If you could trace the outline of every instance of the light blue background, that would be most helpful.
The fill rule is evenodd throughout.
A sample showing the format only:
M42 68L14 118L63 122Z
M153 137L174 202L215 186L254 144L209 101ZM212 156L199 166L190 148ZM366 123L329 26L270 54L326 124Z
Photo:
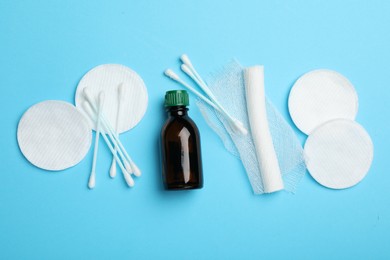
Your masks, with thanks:
M1 113L0 170L0 259L253 259L374 259L390 258L390 176L389 172L390 122L390 2L385 0L357 1L330 0L326 1L281 0L273 1L101 1L48 1L0 0L0 109ZM178 71L178 56L187 52L203 76L219 68L232 58L236 58L244 65L265 64L266 88L269 97L291 124L286 107L288 93L294 81L305 72L319 68L329 68L344 74L355 86L359 96L359 112L356 120L369 131L375 146L375 159L365 180L352 189L337 191L323 188L306 173L295 195L282 192L274 195L254 196L241 163L226 151L218 138L206 124L196 106L191 106L190 114L199 126L202 137L205 186L202 190L182 192L166 192L162 190L157 140L164 117L161 105L165 90L181 88L161 75L164 69L170 67ZM127 148L144 173L133 189L128 189L121 177L110 180L107 173L111 158L107 149L100 150L96 187L92 192L86 188L93 150L78 166L58 173L45 172L29 164L19 151L16 140L16 127L21 116L28 107L40 101L56 99L72 102L77 83L88 70L102 63L119 63L131 67L143 77L149 92L149 106L145 117L135 129L121 137ZM305 137L296 130L303 143Z

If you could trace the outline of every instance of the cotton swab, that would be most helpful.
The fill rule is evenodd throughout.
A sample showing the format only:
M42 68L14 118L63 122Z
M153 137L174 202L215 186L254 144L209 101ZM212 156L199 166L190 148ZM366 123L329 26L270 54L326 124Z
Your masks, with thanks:
M99 143L100 131L101 123L100 118L99 120L104 104L104 100L105 96L103 91L99 93L98 102L98 117L96 123L96 128L95 143L93 157L92 168L89 179L88 186L92 190L95 186L95 174L97 158L98 149Z
M232 117L223 109L222 109L216 104L185 82L175 73L170 69L166 69L164 73L166 76L177 82L187 88L205 102L221 113L227 120L230 126L235 133L237 133L245 135L247 134L247 130L246 129L240 121Z
M84 109L88 115L93 121L97 121L97 117L90 104L86 101L85 100L83 104L82 104ZM108 137L108 138L103 140L107 141L106 140L109 142L107 143L106 141L107 146L109 143L114 150L115 151L114 147L116 146L115 141ZM116 160L117 163L120 164L125 168L123 163L121 161L125 159L119 157L119 153L117 154L116 152L117 157L116 157L113 155ZM101 131L101 135L107 137L107 132L105 132ZM128 172L127 169L126 171ZM100 119L101 121L101 118Z
M164 71L164 74L168 77L182 85L188 89L200 98L205 102L214 108L218 110L221 110L215 104L202 94L192 87L186 83L182 80L181 80L179 76L170 69L168 69Z
M117 154L114 149L114 148L111 143L108 139L106 135L106 133L101 133L103 138L109 149L115 158L116 161L122 172L126 182L130 188L134 186L134 181L130 175L130 174L125 168ZM83 106L85 110L92 120L94 121L99 120L93 115L95 115L89 102L85 101L83 104Z
M108 130L107 133L111 139L117 147L121 148L117 150L122 158L124 162L124 164L128 172L133 173L134 173L134 175L138 177L141 176L141 172L139 169L128 154L122 143L119 138L119 137L112 128L110 124L108 122L104 117L102 114L102 122L103 122L106 129Z
M118 102L116 120L116 125L115 130L118 135L119 125L120 116L122 99L123 91L123 84L121 83L118 87L117 92L117 96ZM116 176L116 165L115 158L113 155L110 171L110 177L113 178ZM117 151L117 146L115 146L115 151Z
M113 139L119 147L120 148L119 152L122 150L124 154L124 157L128 160L124 160L125 164L125 167L131 169L132 173L134 173L134 175L138 177L141 176L141 172L140 170L131 158L127 152L119 138L119 136L113 131L111 126L107 123L107 127L109 128ZM103 118L103 123L104 121L104 116Z
M114 132L111 127L105 119L103 113L102 113L100 118L102 122L103 126L106 131L106 133L109 137L114 147L118 147L118 143L116 139L113 136ZM88 104L90 109L91 109L93 116L97 110L95 104L91 101L93 101L92 97L87 88L84 88L84 95ZM118 152L128 173L133 173L133 170L123 153L120 149L115 150ZM124 151L123 145L121 149L123 149Z
M206 84L200 77L196 72L196 71L193 67L189 68L187 64L183 64L182 63L181 68L194 82L198 84L198 85L209 97L212 102L222 110L224 114L229 120L229 124L234 131L242 134L244 135L248 134L246 129L243 125L242 122L232 117L223 107L217 100L216 98Z
M141 171L139 169L128 154L122 143L110 124L105 118L103 112L101 116L101 117L104 128L107 130L107 133L114 144L119 146L118 152L122 159L125 166L125 167L129 173L133 173L137 177L141 175ZM84 88L83 91L84 96L93 110L97 111L95 104L91 101L93 101L91 94L88 88Z
M180 58L183 63L181 66L181 68L196 84L207 94L211 101L215 103L224 113L229 119L230 123L229 123L233 130L244 135L248 133L247 129L243 126L242 122L231 116L230 115L223 107L219 102L205 82L202 78L198 73L187 55L183 54Z
M214 102L215 104L221 108L223 108L222 107L216 99L212 92L211 91L203 81L202 79L198 77L194 74L195 72L192 68L185 64L182 64L181 67L182 71L186 73L205 93L209 96L210 100Z
M213 94L209 88L208 88L206 83L205 82L200 76L193 65L189 58L186 54L183 54L180 58L183 63L182 65L184 65L189 68L188 69L192 71L193 75L200 81L200 84L198 83L199 86L203 85L207 87L204 89L203 89L210 98L216 100L215 96Z

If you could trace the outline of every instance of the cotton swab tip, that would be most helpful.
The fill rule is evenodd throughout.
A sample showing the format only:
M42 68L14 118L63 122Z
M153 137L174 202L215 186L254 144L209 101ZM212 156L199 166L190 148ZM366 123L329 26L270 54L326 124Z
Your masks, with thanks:
M116 164L115 157L112 162L112 165L111 165L109 174L111 178L115 178L116 174Z
M164 71L164 74L168 77L172 79L177 81L179 80L179 76L172 70L170 69L168 69Z
M92 172L89 179L88 186L89 189L93 189L95 186L95 174L96 173Z
M141 175L141 172L139 168L137 166L133 161L130 161L131 166L133 170L134 175L138 177L142 176Z
M234 118L233 117L233 122L230 124L232 128L233 131L238 134L247 135L248 133L248 131L244 126L242 122Z
M83 93L85 97L89 99L90 97L91 99L91 92L89 88L87 87L86 87L83 89Z
M129 187L133 187L134 185L134 181L128 172L125 172L124 175L125 180L127 184Z
M192 67L192 64L187 54L182 54L180 58L182 62L190 67Z

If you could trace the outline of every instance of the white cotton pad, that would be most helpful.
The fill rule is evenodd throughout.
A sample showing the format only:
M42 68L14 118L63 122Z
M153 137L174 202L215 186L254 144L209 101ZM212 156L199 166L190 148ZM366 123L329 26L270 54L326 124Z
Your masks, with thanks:
M17 136L19 146L22 153L31 163L40 168L53 171L62 170L73 166L80 162L86 155L91 145L92 132L87 120L73 105L62 101L54 101L52 100L39 103L29 108L24 114L19 122Z
M358 110L358 96L353 86L349 80L342 75L334 71L321 69L312 71L305 74L298 79L292 88L289 96L288 105L291 117L297 127L306 134L310 134L316 127L332 119L347 119L354 120Z
M317 182L326 187L334 189L342 189L352 187L361 181L365 176L369 170L373 159L373 144L370 137L363 127L354 121L343 119L337 119L325 123L314 130L308 137L304 147L304 151L307 168L311 175Z
M117 64L106 64L95 67L82 77L79 83L76 91L75 102L77 108L83 110L83 103L85 100L83 93L83 89L87 86L91 94L96 99L101 91L104 91L105 95L105 104L102 112L105 117L113 127L117 125L118 127L117 132L122 133L129 130L138 124L144 115L146 111L148 103L148 96L146 87L141 77L136 72L125 66ZM118 111L118 105L121 105L118 121L118 125L116 123ZM118 89L121 84L122 86L121 96L118 95ZM91 123L95 131L95 124L91 122Z

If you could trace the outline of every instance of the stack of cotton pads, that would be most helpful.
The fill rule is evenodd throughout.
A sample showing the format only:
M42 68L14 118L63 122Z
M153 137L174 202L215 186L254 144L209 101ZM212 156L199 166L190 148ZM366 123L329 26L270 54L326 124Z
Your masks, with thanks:
M354 121L358 110L358 97L352 84L343 76L335 71L327 70L316 70L305 74L297 80L291 90L288 102L289 112L296 126L304 133L308 135L304 148L305 159L308 170L314 179L323 186L334 189L342 189L352 187L361 181L369 171L373 158L373 144L370 137L363 127Z

